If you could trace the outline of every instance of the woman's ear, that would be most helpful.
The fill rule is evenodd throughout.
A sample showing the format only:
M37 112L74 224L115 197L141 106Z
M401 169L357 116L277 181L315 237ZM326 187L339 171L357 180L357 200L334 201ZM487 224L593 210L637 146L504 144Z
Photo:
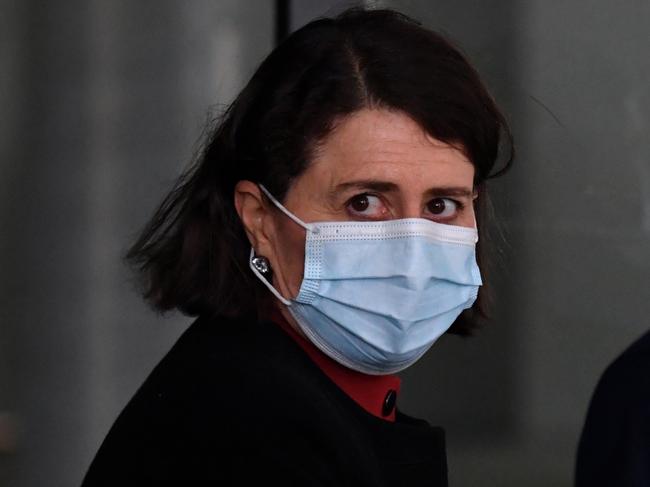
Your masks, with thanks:
M250 242L258 255L268 255L270 242L269 235L267 235L268 227L268 219L272 216L268 213L270 211L263 198L262 192L257 184L251 181L245 180L241 180L235 185L234 192L234 201L235 207Z

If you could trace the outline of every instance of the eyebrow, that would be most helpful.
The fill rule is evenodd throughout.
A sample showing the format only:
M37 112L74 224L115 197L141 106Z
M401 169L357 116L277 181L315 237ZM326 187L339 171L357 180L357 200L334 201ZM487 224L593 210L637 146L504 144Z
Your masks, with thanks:
M399 186L393 182L370 179L365 180L358 180L341 183L335 186L329 193L333 196L340 192L346 191L351 189L368 190L374 191L382 193L389 192L395 192L399 190ZM471 197L475 194L474 189L460 186L440 186L429 188L425 193L429 196L444 196Z

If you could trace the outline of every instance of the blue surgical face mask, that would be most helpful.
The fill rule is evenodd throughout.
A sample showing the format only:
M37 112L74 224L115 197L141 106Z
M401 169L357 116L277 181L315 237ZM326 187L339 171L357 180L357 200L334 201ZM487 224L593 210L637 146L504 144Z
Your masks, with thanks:
M451 325L463 310L472 306L476 298L481 279L475 256L477 229L441 224L425 219L415 218L380 221L304 222L284 208L262 185L262 190L279 209L306 230L304 273L299 293L294 299L286 299L267 281L251 263L251 269L288 309L302 331L314 345L333 359L353 370L374 375L391 374L403 370L418 360Z

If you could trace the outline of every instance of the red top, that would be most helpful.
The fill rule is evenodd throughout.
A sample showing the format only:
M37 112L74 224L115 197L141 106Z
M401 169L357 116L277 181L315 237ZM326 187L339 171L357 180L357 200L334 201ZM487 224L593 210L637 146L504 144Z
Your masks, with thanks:
M367 412L379 418L390 421L395 421L395 407L397 395L400 389L400 378L395 375L368 375L348 368L340 364L322 352L307 339L298 333L279 312L274 310L270 315L270 319L281 327L308 355L316 364L334 383Z

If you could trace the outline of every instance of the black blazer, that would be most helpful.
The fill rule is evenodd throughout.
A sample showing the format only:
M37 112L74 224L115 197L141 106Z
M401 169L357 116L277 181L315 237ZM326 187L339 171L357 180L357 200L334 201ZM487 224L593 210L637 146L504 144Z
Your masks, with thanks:
M394 423L380 419L366 412L335 385L288 335L275 324L199 318L189 328L151 374L116 420L93 461L83 482L83 487L136 485L140 486L241 485L324 486L447 486L447 473L443 430L398 412Z
M604 486L627 487L650 487L650 331L633 344L605 370L593 395L578 448L575 477L575 487L593 487Z

